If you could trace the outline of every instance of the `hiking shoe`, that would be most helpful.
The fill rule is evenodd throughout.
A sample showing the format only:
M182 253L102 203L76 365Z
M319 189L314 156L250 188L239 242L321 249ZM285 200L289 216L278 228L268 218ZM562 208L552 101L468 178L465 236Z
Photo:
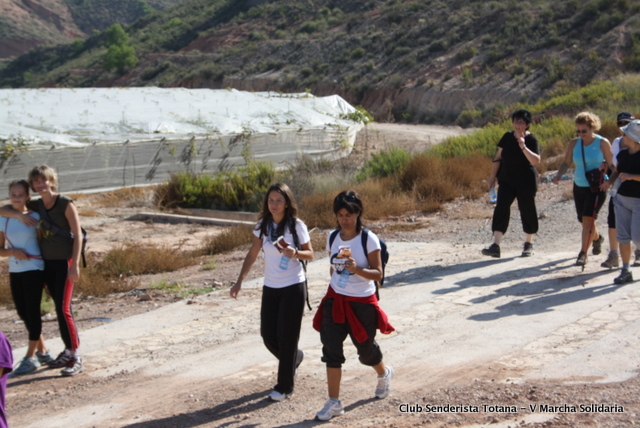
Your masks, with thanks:
M329 421L332 417L342 415L344 414L344 410L340 401L336 399L330 398L325 404L321 411L316 414L316 419L323 421Z
M483 249L482 250L482 254L488 256L490 256L496 258L500 258L500 246L494 243L489 246L489 248Z
M587 255L585 252L581 251L580 251L575 264L577 266L585 266L587 261Z
M633 278L632 274L629 270L623 269L618 277L614 279L614 283L617 284L623 284L633 282Z
M640 249L636 249L634 253L635 255L635 260L632 266L640 266Z
M73 356L66 350L60 353L55 360L51 360L51 361L47 363L48 367L53 368L59 368L66 367L71 360Z
M604 261L601 265L601 267L610 269L619 267L619 253L609 252L607 260Z
M533 255L534 253L533 248L533 244L529 242L525 242L524 244L524 248L522 253L522 257L529 257Z
M70 376L74 376L84 371L84 366L81 357L73 355L71 355L66 367L61 370L61 375L69 377Z
M35 358L24 357L21 361L17 368L11 373L11 376L17 376L26 374L31 373L37 370L40 365Z
M269 394L268 398L272 401L276 402L280 402L286 399L291 397L294 393L284 394L274 390Z
M50 355L49 351L44 352L46 353L41 353L36 351L36 357L38 361L41 365L49 365L53 360L52 356Z
M602 245L604 241L604 237L601 234L597 240L593 240L592 249L592 253L593 255L597 255L601 254L602 250Z
M391 386L391 381L395 372L391 366L386 366L386 374L382 376L378 376L378 382L375 393L376 398L382 399L387 397L389 393Z

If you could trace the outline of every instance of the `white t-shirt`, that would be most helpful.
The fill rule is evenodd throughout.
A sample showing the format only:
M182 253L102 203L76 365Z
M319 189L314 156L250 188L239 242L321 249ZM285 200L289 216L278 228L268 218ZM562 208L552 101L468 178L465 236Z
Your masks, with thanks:
M344 295L354 297L367 297L375 294L376 290L375 281L366 279L359 275L350 272L344 268L345 259L341 259L337 258L339 247L343 245L350 245L352 256L358 266L366 268L370 267L368 259L364 252L362 245L361 231L357 236L348 241L343 241L338 232L330 249L329 246L330 233L327 238L327 250L329 251L333 272L330 284L335 292ZM373 252L382 249L378 238L373 232L368 231L367 249L369 253Z
M300 283L305 281L305 277L304 270L300 261L296 258L290 259L286 258L273 244L271 237L267 234L262 236L262 247L265 260L265 270L264 285L271 288L281 288ZM296 219L296 232L301 246L310 242L309 234L306 226L301 220ZM284 240L292 246L294 246L294 241L291 233L289 227L285 227ZM261 222L259 222L253 232L256 237L260 238L260 230ZM277 224L271 223L273 231L277 228Z
M40 256L41 254L37 237L37 228L25 226L20 220L13 218L0 217L0 230L5 236L5 248L14 248L26 250L27 254L36 256ZM41 259L36 259L30 258L26 260L19 260L12 256L9 256L9 272L16 273L37 270L44 270L44 261ZM31 211L28 215L36 220L40 219L39 214Z

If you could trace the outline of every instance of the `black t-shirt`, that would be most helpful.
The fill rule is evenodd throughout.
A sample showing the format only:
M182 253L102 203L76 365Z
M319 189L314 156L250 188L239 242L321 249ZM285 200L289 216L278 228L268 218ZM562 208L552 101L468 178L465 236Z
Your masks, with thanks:
M538 174L536 168L528 160L519 145L515 136L514 131L509 131L503 135L498 145L502 150L501 157L502 161L498 173L498 179L500 184L505 184L511 187L537 189L537 180ZM539 154L540 150L538 140L532 133L525 136L525 146L534 153Z
M640 152L636 152L635 154L631 154L628 149L623 149L618 153L617 158L618 163L617 168L620 173L640 174ZM640 198L640 181L628 180L621 184L617 192L618 194L629 197Z

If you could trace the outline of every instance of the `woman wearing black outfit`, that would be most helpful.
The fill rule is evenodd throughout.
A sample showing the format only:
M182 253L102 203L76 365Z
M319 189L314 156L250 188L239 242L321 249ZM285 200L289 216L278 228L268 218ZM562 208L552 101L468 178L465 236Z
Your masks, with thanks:
M616 194L614 202L616 219L617 234L623 266L620 275L613 280L617 284L623 284L634 281L630 270L631 248L631 240L640 248L640 120L634 120L621 129L624 134L621 144L622 149L617 156L617 170L621 183ZM615 178L615 174L608 183L610 186Z
M489 248L482 249L482 254L497 258L501 257L500 244L503 236L508 228L510 217L510 208L514 200L517 199L524 232L526 236L522 256L525 257L533 255L533 236L538 230L538 220L535 202L535 197L537 190L537 171L535 167L540 163L540 152L538 140L533 134L528 131L532 118L530 111L522 109L515 111L512 115L514 130L505 133L498 144L498 149L492 165L492 174L488 181L489 187L494 186L497 178L499 184L496 205L493 216L492 227L494 241Z

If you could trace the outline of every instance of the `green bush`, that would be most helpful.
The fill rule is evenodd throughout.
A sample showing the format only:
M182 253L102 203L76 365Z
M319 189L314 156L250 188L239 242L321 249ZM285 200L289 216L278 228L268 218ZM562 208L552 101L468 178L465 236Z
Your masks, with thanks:
M182 207L194 207L212 209L250 211L259 211L262 197L274 180L276 171L270 163L249 161L246 166L235 170L221 172L214 177L207 174L196 174L189 172L182 172L174 174L166 185L157 187L155 194L156 203L163 208Z
M360 182L370 178L382 178L399 173L407 163L411 160L411 156L405 149L393 148L388 151L382 151L377 154L372 154L371 158L356 175L356 180Z

